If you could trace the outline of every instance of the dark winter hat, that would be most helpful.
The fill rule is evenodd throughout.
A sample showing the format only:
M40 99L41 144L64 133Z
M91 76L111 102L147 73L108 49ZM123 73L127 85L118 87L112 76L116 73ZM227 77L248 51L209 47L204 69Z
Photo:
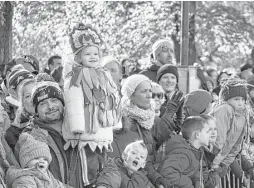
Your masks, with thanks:
M254 89L254 75L252 75L247 79L248 87L249 90Z
M240 66L242 67L240 68L241 72L242 72L248 69L252 69L252 65L248 63L246 63Z
M186 95L186 100L185 98L184 106L185 108L189 108L198 115L205 111L209 104L210 103L212 102L212 96L209 92L204 90L199 89L194 91Z
M100 37L97 31L90 25L85 25L82 23L80 23L75 26L70 34L69 33L70 39L70 44L74 55L75 55L84 48L90 46L95 46L99 48L97 49L100 49L101 41Z
M58 83L49 81L44 81L36 83L36 84L32 91L32 96L31 98L33 102L34 108L35 106L35 110L37 113L37 108L40 102L41 102L46 99L51 98L55 98L59 99L62 103L64 106L64 96L62 91L60 88Z
M50 150L47 144L38 140L37 140L32 136L27 133L22 133L19 138L19 142L22 144L20 149L19 156L20 163L22 168L25 168L30 161L35 159L39 157L45 157L48 161L49 165L52 160L52 157L50 153Z
M232 78L230 79L224 81L226 82L223 82L221 88L220 95L222 98L222 100L227 101L232 98L235 97L239 97L237 96L243 97L246 101L247 97L247 89L246 85L247 85L246 81L241 79Z
M164 74L169 73L173 74L176 76L177 80L178 83L179 78L178 71L177 67L173 65L166 64L161 67L160 68L157 72L156 80L158 83L160 79Z

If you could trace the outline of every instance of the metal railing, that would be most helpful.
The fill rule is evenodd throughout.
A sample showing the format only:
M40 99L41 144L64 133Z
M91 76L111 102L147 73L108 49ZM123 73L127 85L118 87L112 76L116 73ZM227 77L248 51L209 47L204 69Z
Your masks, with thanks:
M229 171L225 177L221 179L219 186L218 186L215 188L254 188L249 185L251 184L249 178L247 181L247 186L245 187L243 185L241 182L242 180L238 178L236 178L234 174L230 171Z

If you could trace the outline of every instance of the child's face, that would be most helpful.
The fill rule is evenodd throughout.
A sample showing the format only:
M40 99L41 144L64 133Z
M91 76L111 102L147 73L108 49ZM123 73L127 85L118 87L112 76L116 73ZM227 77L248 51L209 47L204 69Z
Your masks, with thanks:
M237 96L238 97L234 97L228 100L228 103L232 105L235 109L244 109L245 105L245 99L243 97Z
M201 146L208 146L210 141L210 129L208 124L205 124L204 127L199 133L198 139Z
M100 57L98 48L94 46L89 46L85 48L80 52L80 58L82 65L84 65L85 67L94 68L92 67L97 67L99 63Z
M125 161L129 169L130 170L134 172L134 171L138 171L140 168L144 168L147 156L147 150L142 147L143 146L138 145L134 145L128 152Z
M216 123L214 120L210 119L208 122L209 129L210 133L210 143L215 143L217 138L217 133L218 135Z
M28 162L27 166L30 168L35 167L42 172L46 172L48 168L49 164L46 158L44 157L40 157L36 158Z

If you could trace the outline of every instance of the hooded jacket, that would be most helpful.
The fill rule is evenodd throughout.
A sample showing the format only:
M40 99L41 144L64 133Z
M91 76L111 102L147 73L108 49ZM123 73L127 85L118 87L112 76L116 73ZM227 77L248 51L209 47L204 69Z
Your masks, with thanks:
M115 162L121 175L121 184L120 188L153 188L153 186L148 179L146 175L146 172L142 169L138 171L134 172L131 174L130 174L125 166L124 167L123 161L122 159L117 157L117 158L114 159Z
M173 135L166 143L165 152L166 156L164 160L159 167L158 171L163 177L167 181L168 187L173 186L180 188L200 188L203 175L201 168L203 151L195 148L185 140L182 136L178 135Z
M248 126L247 125L247 119L246 115L244 111L240 112L235 110L229 103L225 102L216 107L213 114L216 119L216 121L218 132L218 136L216 142L216 146L221 150L215 158L213 162L214 165L218 165L222 163L228 167L234 160L236 156L240 151L242 146L243 140L243 138L246 132Z
M158 71L160 67L157 65L154 64L152 65L148 68L147 69L140 72L139 74L141 74L147 76L148 78L154 82L156 82L157 71Z

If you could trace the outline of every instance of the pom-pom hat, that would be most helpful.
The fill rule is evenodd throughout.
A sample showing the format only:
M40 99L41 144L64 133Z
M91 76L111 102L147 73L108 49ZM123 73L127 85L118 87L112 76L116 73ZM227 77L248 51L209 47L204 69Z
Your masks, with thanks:
M74 55L78 54L78 52L79 52L86 47L91 46L96 46L100 51L101 40L99 35L97 31L90 25L85 25L82 23L78 23L73 29L69 36L70 36L70 44Z

